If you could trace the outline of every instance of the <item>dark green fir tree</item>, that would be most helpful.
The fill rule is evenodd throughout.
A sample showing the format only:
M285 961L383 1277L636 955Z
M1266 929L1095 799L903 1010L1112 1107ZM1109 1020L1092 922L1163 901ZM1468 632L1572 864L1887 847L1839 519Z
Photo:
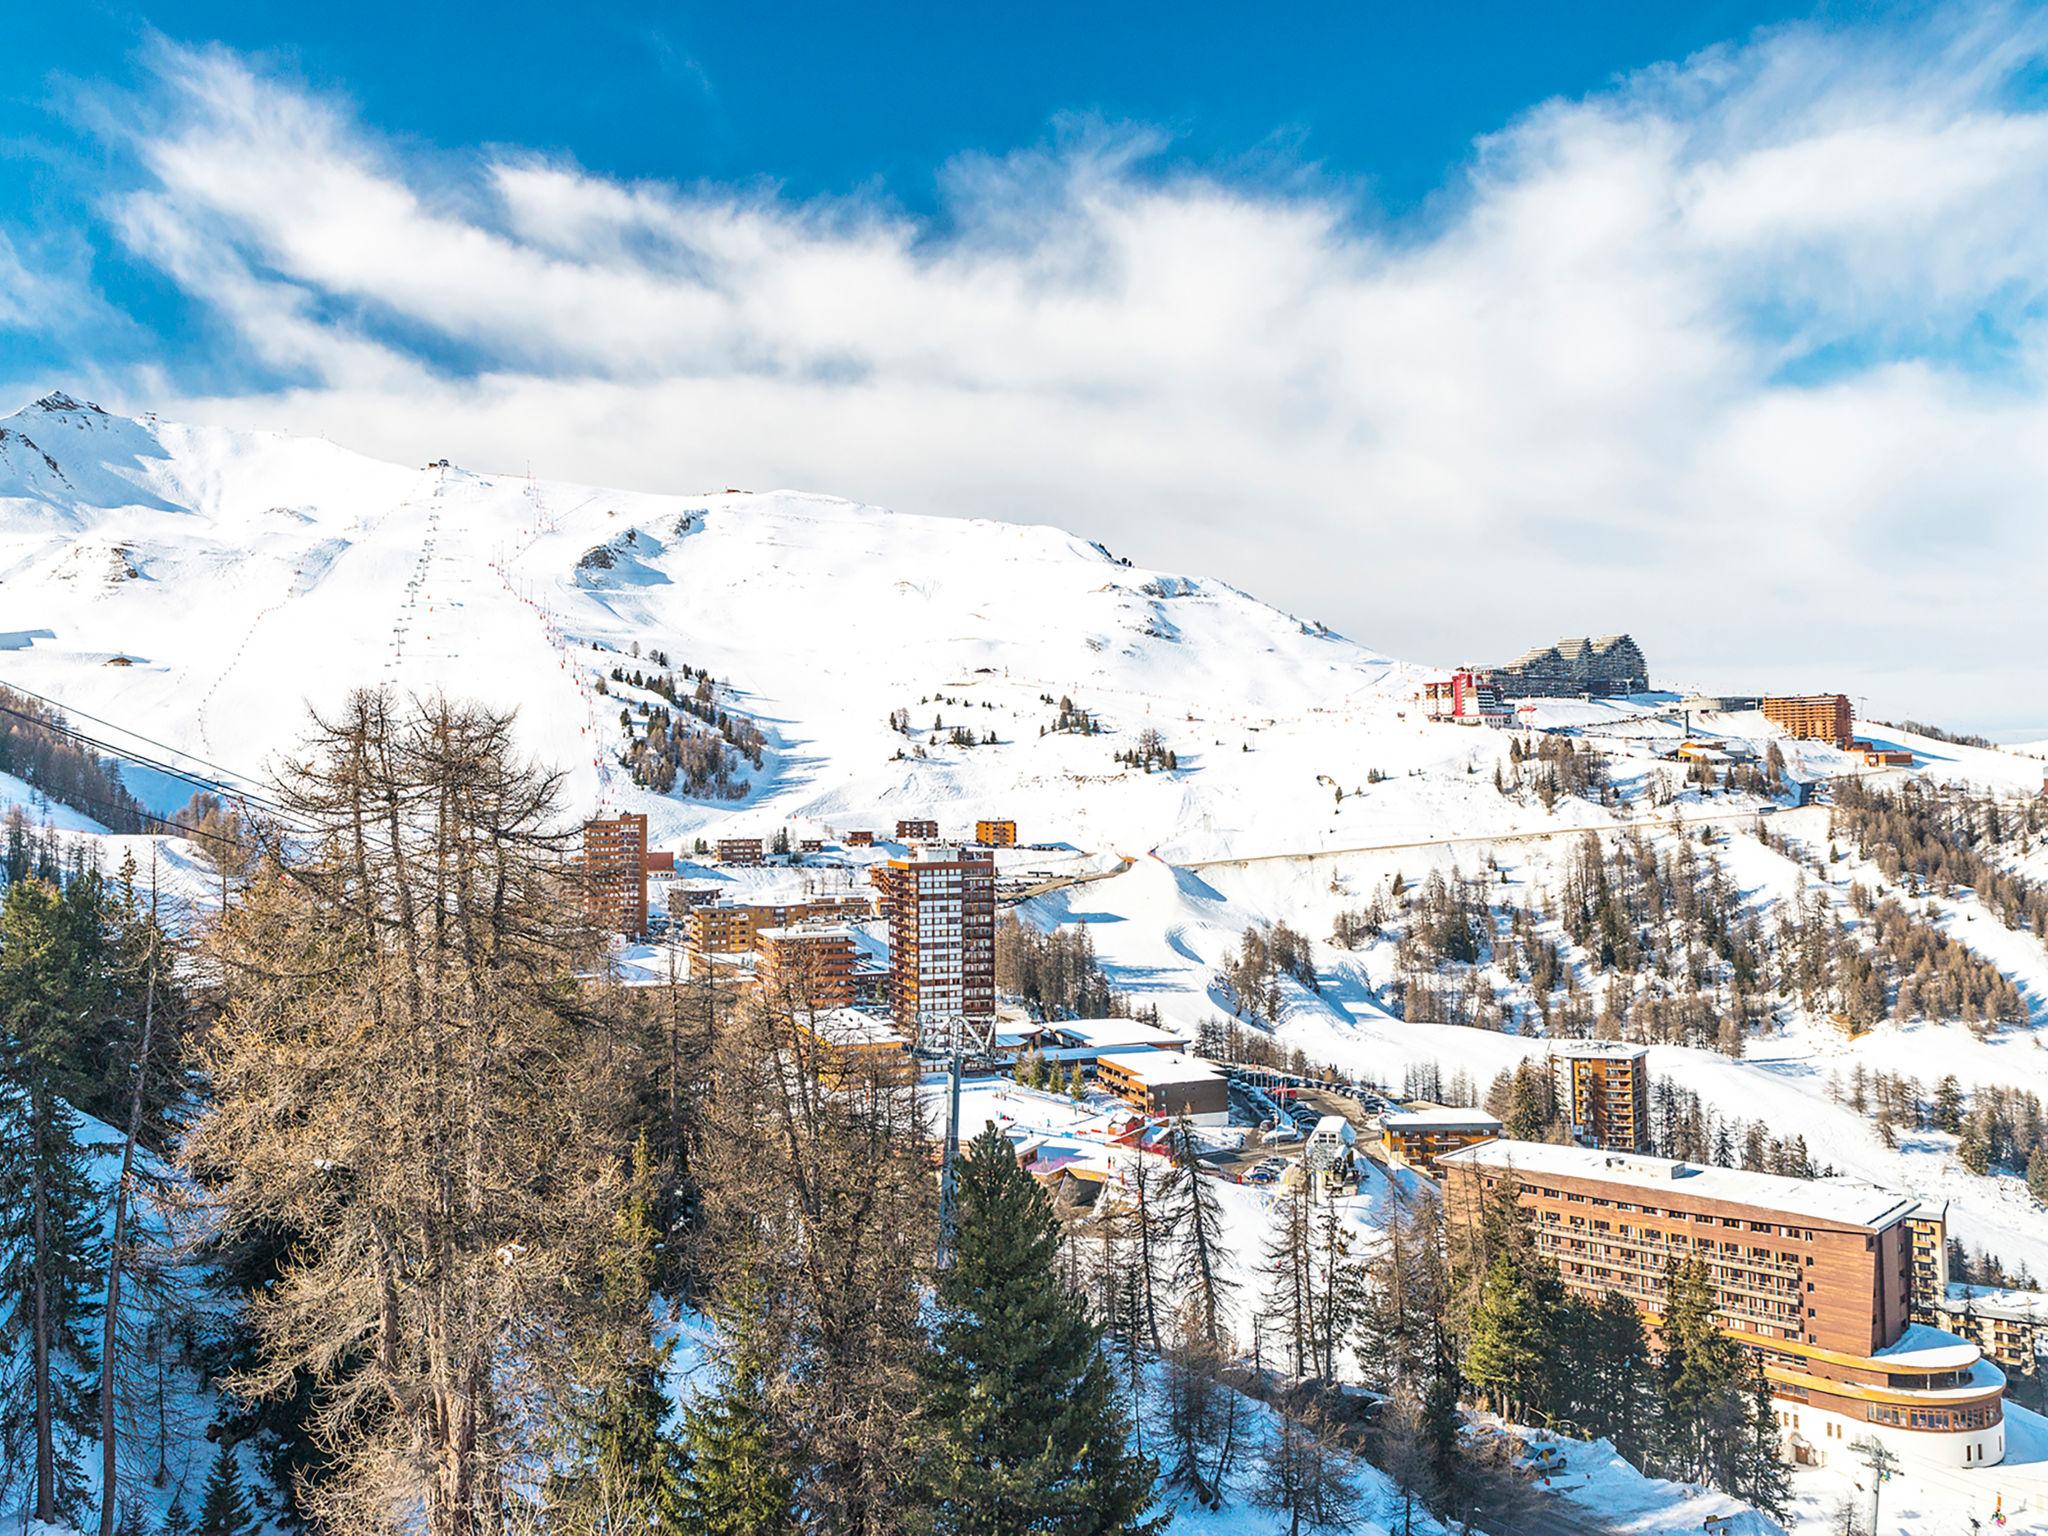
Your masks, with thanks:
M252 1536L259 1526L243 1488L238 1458L232 1445L224 1443L219 1448L205 1486L195 1536Z
M920 1469L927 1529L945 1536L998 1536L1023 1529L1050 1536L1105 1536L1156 1531L1161 1522L1146 1519L1156 1473L1151 1461L1130 1449L1130 1423L1094 1324L1058 1273L1058 1225L1044 1190L1020 1168L1008 1139L992 1127L976 1138L960 1168L953 1264L939 1276L931 1350L924 1368Z
M767 1345L765 1292L744 1276L730 1286L718 1326L723 1348L714 1385L684 1410L682 1528L696 1536L793 1536L796 1483L793 1461L772 1401L774 1357Z

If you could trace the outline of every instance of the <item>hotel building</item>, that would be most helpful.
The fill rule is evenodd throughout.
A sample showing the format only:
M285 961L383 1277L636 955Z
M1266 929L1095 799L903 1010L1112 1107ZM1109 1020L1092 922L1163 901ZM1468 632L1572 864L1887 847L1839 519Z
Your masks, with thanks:
M1722 1330L1756 1354L1774 1397L1784 1448L1795 1461L1824 1462L1846 1454L1854 1441L1871 1435L1911 1462L1966 1468L1992 1465L2004 1458L2003 1374L1973 1342L1911 1320L1914 1199L1850 1180L1804 1180L1575 1147L1500 1140L1445 1154L1438 1160L1452 1225L1475 1222L1486 1199L1506 1183L1529 1214L1537 1248L1556 1263L1566 1288L1590 1299L1613 1290L1633 1301L1654 1329L1664 1309L1668 1267L1691 1257L1706 1266Z

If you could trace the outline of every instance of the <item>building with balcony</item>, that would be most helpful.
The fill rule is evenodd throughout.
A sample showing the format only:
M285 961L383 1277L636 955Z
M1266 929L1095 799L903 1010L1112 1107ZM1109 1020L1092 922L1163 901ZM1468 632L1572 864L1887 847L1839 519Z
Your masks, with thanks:
M763 840L759 838L721 838L716 843L717 857L720 864L743 866L761 865L764 861L764 849Z
M807 922L755 930L760 961L756 974L767 996L798 1009L819 1012L852 1007L857 998L855 986L856 948L852 930L842 925Z
M964 1019L971 1033L984 1033L995 1018L995 881L993 853L987 849L951 844L923 844L871 871L887 916L892 980L892 1013L897 1029L919 1043L949 1040L956 1021Z
M938 823L935 819L919 818L904 818L897 821L895 829L895 839L900 842L935 841L939 835Z
M1149 1117L1185 1115L1193 1125L1223 1125L1228 1123L1228 1082L1222 1071L1211 1062L1184 1052L1140 1049L1101 1055L1096 1062L1096 1082L1140 1114Z
M1575 1140L1581 1144L1606 1150L1637 1151L1646 1148L1649 1126L1648 1050L1645 1046L1603 1041L1563 1041L1551 1046L1550 1058L1555 1106Z
M1017 828L1015 820L999 819L983 819L976 822L975 842L983 846L1007 848L1015 847L1017 840Z
M1758 707L1766 718L1779 725L1793 738L1819 740L1846 751L1852 739L1852 714L1849 698L1838 693L1806 696L1779 696L1762 698Z
M1847 1455L1856 1440L1872 1435L1910 1463L1972 1469L2004 1458L2004 1375L1975 1342L1911 1319L1913 1198L1850 1180L1805 1180L1578 1147L1498 1140L1445 1154L1439 1160L1451 1228L1469 1230L1504 1184L1528 1214L1536 1248L1553 1261L1566 1288L1590 1300L1614 1291L1636 1304L1653 1330L1665 1307L1667 1277L1674 1263L1700 1262L1715 1293L1719 1327L1754 1353L1773 1394L1783 1449L1792 1459L1820 1463Z
M1502 1121L1479 1110L1413 1103L1381 1117L1382 1148L1389 1159L1425 1173L1433 1173L1439 1158L1444 1154L1498 1138L1503 1130Z
M647 931L647 817L626 812L617 817L592 819L583 826L582 870L585 887L586 908L593 923L604 930L636 938Z

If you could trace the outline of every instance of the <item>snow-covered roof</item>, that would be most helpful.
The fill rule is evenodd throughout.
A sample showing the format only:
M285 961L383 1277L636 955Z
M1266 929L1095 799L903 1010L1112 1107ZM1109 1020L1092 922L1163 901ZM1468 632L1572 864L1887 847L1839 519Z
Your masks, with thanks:
M1476 1109L1437 1106L1402 1110L1382 1116L1382 1124L1387 1130L1412 1132L1419 1131L1466 1129L1500 1131L1502 1123L1499 1119Z
M1173 1084L1216 1081L1222 1079L1222 1073L1212 1062L1181 1052L1150 1050L1132 1050L1117 1053L1111 1058L1120 1072L1149 1086L1164 1086Z
M1626 1154L1568 1145L1497 1139L1440 1157L1440 1165L1484 1167L1592 1181L1659 1195L1750 1206L1827 1224L1882 1229L1912 1214L1919 1207L1915 1198L1850 1179L1807 1179L1702 1165L1639 1154Z
M1898 1339L1873 1353L1872 1358L1884 1360L1887 1364L1909 1370L1946 1371L1967 1369L1978 1361L1982 1352L1977 1345L1948 1332L1925 1324L1915 1323L1908 1325Z
M812 1016L806 1027L814 1037L837 1046L876 1045L885 1046L907 1046L909 1042L886 1017L851 1008L840 1008L820 1012Z
M1613 1041L1561 1040L1550 1043L1551 1054L1562 1057L1640 1060L1648 1055L1648 1046Z
M1163 1027L1128 1018L1056 1020L1047 1026L1049 1031L1071 1040L1081 1047L1103 1047L1140 1045L1167 1046L1181 1044L1179 1038Z

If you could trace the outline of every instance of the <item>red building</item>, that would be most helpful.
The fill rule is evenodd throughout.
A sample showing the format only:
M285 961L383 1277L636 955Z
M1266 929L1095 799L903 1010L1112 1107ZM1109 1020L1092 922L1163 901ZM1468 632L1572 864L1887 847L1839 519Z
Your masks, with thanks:
M1420 697L1429 718L1462 724L1503 727L1511 723L1514 714L1487 675L1469 668L1454 672L1449 678L1426 681Z

